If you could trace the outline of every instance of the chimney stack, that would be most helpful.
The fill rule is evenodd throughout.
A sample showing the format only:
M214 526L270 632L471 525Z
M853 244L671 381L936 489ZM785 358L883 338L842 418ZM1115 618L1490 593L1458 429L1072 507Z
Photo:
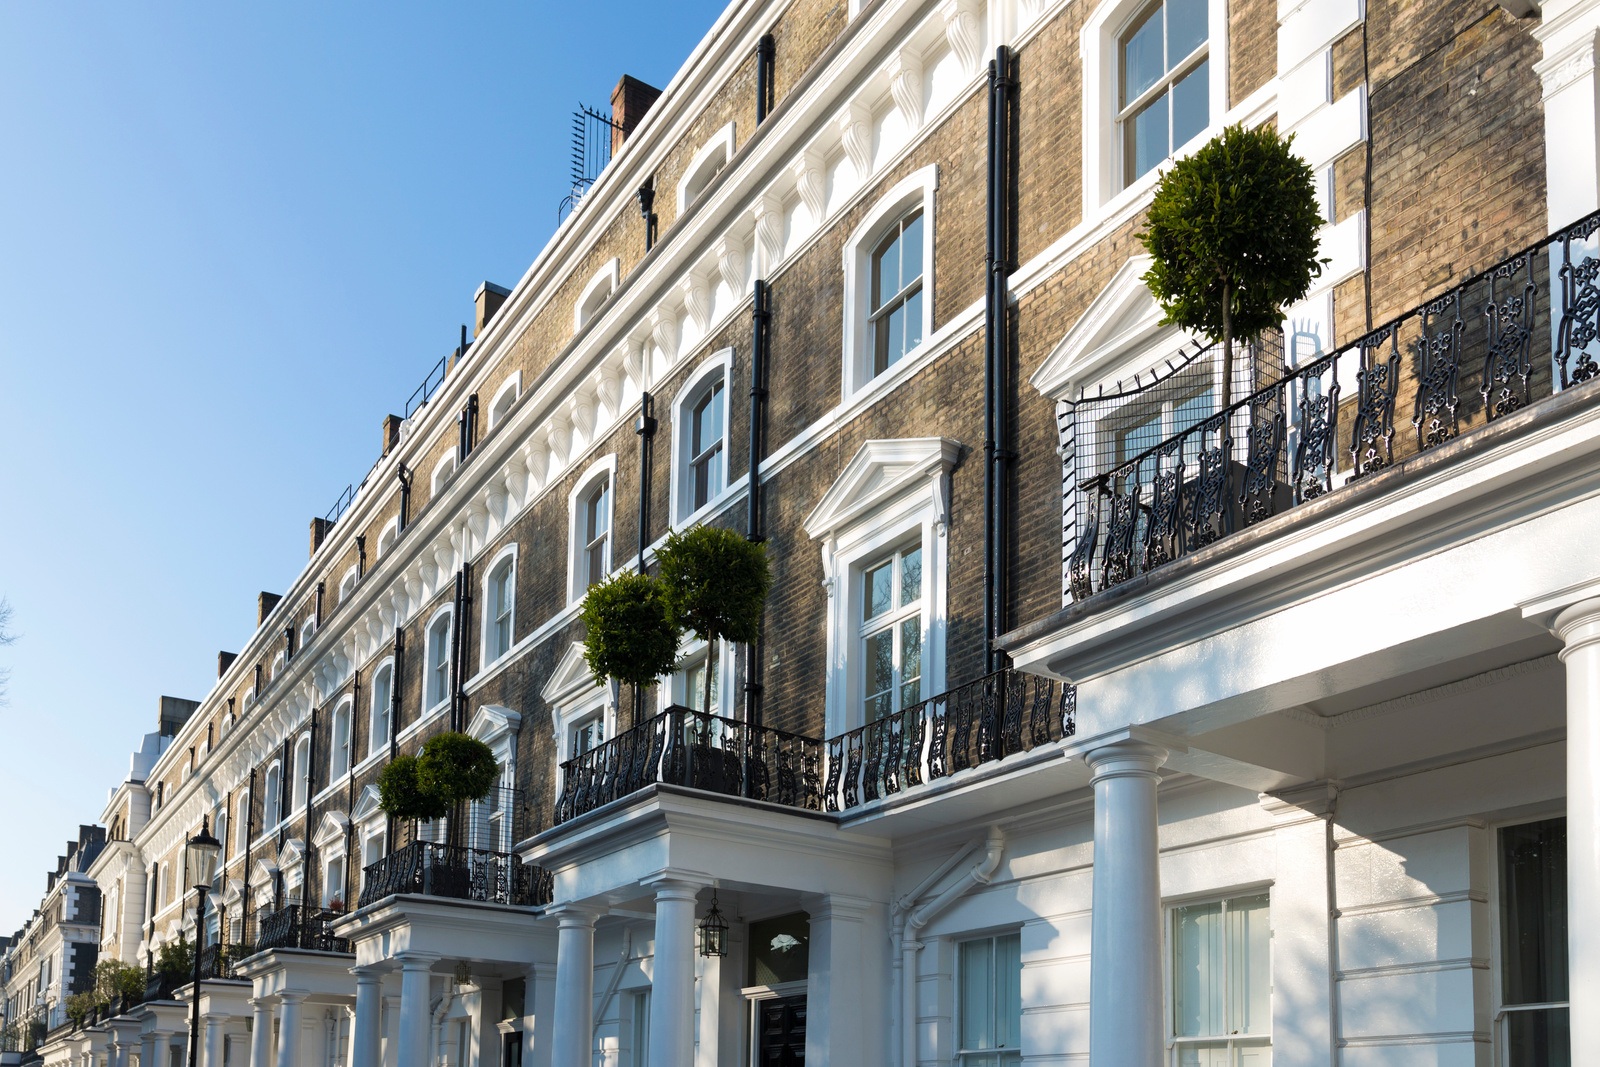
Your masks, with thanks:
M258 629L281 599L281 595L262 591L258 595Z
M510 290L485 280L474 293L475 315L473 335L475 339L479 336L510 294Z
M661 90L625 74L619 81L612 94L611 103L613 128L612 133L612 155L615 155L651 106L661 94Z
M159 716L158 731L161 736L175 736L183 724L199 708L199 701L162 695L159 699Z
M387 456L399 442L400 428L403 421L402 417L394 414L389 414L384 417L382 424L382 455Z
M310 520L310 556L314 557L316 552L324 541L329 530L333 527L333 523L324 517L317 517Z
M237 659L237 654L231 652L219 651L217 655L217 677L220 679L231 665Z

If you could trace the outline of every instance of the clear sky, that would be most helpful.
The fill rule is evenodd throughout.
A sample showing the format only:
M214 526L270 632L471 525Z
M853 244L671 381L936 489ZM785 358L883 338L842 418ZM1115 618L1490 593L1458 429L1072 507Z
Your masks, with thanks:
M0 4L0 591L10 601L17 642L0 650L0 668L10 668L9 704L0 715L0 935L18 929L40 901L48 871L79 823L95 822L142 733L155 729L159 694L200 699L214 683L217 650L237 651L253 632L257 591L283 592L308 559L308 524L377 458L381 417L399 409L433 363L455 345L480 281L515 284L553 231L567 180L571 112L579 101L602 107L623 72L663 87L722 11L722 0L555 3L19 3Z

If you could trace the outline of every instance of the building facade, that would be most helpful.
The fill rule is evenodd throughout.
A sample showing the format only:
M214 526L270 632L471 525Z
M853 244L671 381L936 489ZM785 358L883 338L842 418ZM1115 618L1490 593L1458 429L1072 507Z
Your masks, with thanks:
M125 1067L179 1055L197 996L204 1067L688 1067L758 1064L1519 1065L1599 1062L1600 918L1579 903L1600 895L1600 565L1597 561L1600 137L1594 64L1600 5L1584 0L1430 3L1419 0L738 0L661 93L625 78L612 103L613 156L515 286L479 287L474 331L382 426L382 456L329 516L312 521L309 564L286 594L258 597L256 633L113 798L114 839L97 870L110 917L99 950L153 971L147 1002L44 1044L46 1061ZM1218 350L1161 323L1138 237L1162 164L1234 123L1271 123L1313 167L1324 216L1321 275L1282 326L1243 348L1225 411ZM776 576L759 642L733 648L686 641L677 672L641 692L595 682L582 659L581 597L606 574L649 566L668 531L723 524L764 542ZM471 733L496 752L502 780L485 800L421 825L384 814L376 782L384 766L446 729ZM224 845L200 929L182 850L204 824ZM203 944L200 988L155 982L159 951L178 939Z

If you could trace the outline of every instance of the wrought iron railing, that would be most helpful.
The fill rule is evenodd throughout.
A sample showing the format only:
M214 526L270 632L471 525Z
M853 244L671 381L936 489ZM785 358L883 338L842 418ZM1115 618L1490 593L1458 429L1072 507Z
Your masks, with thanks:
M365 868L358 906L362 908L394 894L415 894L523 906L541 906L550 902L552 887L551 876L541 868L527 865L510 853L425 841L414 841Z
M1073 686L1006 668L827 740L828 775L824 789L826 811L845 810L1073 735L1075 728L1076 696Z
M614 138L621 127L614 121L610 112L597 110L580 103L573 114L570 165L570 191L558 204L558 223L575 207L611 159Z
M558 824L660 782L809 809L820 809L822 741L673 705L666 711L562 764L563 786L554 817Z
M234 979L236 976L234 968L236 963L248 950L242 946L225 943L212 943L200 949L199 968L202 980L215 979Z
M55 1006L50 1002L46 1001L7 1020L6 1025L0 1029L0 1051L27 1054L34 1052L55 1023L54 1015L64 1018L64 1012L51 1010Z
M326 952L347 953L351 951L348 940L333 935L332 926L344 913L336 911L310 909L299 903L292 903L269 912L264 909L257 912L255 952L278 948L301 949Z
M1600 377L1600 254L1595 250L1600 213L1594 213L1338 349L1285 372L1283 377L1079 484L1086 510L1067 566L1070 591L1078 602L1285 511L1530 406L1538 400ZM1397 414L1411 423L1410 432L1396 429Z

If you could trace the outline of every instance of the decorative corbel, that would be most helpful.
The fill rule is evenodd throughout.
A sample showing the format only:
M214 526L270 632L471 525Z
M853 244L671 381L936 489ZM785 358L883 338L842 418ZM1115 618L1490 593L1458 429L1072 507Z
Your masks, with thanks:
M890 92L910 134L920 129L924 120L923 81L923 66L921 57L906 46L900 50L890 76Z
M864 103L852 102L836 121L842 144L847 155L851 162L858 180L864 182L870 176L871 154L872 113Z
M982 57L982 21L979 0L947 0L938 10L943 19L948 43L958 59L962 73L967 79L976 76Z

